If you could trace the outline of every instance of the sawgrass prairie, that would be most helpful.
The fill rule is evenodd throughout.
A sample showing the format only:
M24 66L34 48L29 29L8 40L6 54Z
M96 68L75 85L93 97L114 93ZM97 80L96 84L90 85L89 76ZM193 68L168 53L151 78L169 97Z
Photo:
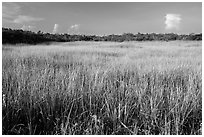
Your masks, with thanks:
M48 45L35 45L35 46L20 44L14 46L10 45L3 45L2 50L2 134L47 134L51 135L62 134L94 135L117 134L122 134L129 135L133 134L142 135L181 135L202 134L202 65L202 41L180 41L162 42L156 41L154 42L124 42L120 43L112 42L81 42L55 43Z

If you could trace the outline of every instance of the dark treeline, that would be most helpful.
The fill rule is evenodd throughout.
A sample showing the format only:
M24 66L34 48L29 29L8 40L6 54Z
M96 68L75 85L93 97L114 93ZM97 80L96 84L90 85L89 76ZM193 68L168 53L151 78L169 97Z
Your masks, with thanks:
M37 32L37 33L29 31L18 30L14 30L9 28L2 28L2 43L5 44L13 44L22 43L33 44L55 42L61 42L80 41L113 41L117 42L130 41L163 41L182 40L202 40L202 33L198 34L194 34L194 33L187 35L180 35L172 33L160 34L153 33L147 34L149 33L144 34L140 33L136 34L129 33L125 33L121 35L113 35L115 34L105 36L87 35L80 35L60 34L56 34L44 33L40 31Z

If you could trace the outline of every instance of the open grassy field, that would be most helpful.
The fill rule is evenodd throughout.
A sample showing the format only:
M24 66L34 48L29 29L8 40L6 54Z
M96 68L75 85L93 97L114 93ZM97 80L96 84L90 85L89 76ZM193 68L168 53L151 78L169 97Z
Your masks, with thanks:
M21 45L15 46L3 45L2 50L2 128L3 134L80 134L86 135L95 134L101 135L108 134L125 134L129 135L133 134L144 135L158 134L165 135L174 134L178 135L189 134L201 134L202 112L202 41L174 41L172 42L125 42L121 43L107 42L82 42L56 43L52 45L43 45L31 46Z

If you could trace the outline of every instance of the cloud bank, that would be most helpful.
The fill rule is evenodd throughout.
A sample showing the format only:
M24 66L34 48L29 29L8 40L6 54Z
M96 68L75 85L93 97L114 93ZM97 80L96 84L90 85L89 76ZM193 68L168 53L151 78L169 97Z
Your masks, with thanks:
M53 30L52 34L53 33L54 34L58 32L59 24L55 24Z
M33 17L31 16L19 15L16 19L15 18L13 22L15 23L19 23L20 24L29 22L40 21L44 19L42 18Z
M20 7L20 5L16 3L10 2L3 2L2 5L2 17L3 23L12 23L19 24L30 23L38 21L44 20L43 18L35 17L28 15L22 15L21 10L22 12L22 7Z
M179 14L166 14L165 19L165 26L166 24L165 29L168 30L178 30L180 26L181 21L182 19L181 20L181 15Z
M14 3L10 2L3 2L2 5L2 21L5 22L12 23L14 18L20 13L20 6Z

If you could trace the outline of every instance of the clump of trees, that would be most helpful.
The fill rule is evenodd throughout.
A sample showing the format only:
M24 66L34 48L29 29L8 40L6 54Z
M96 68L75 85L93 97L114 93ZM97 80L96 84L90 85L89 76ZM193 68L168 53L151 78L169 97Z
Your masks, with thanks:
M135 34L129 33L125 33L121 35L116 35L114 34L105 36L87 35L80 35L60 34L56 34L44 33L40 31L36 33L31 31L16 30L8 28L2 28L2 43L5 44L16 44L18 43L35 44L47 42L61 42L80 41L113 41L117 42L130 41L163 41L182 40L202 40L202 33L198 34L194 34L194 33L187 35L180 35L172 33L159 34L155 33L148 33L144 34L140 33Z

